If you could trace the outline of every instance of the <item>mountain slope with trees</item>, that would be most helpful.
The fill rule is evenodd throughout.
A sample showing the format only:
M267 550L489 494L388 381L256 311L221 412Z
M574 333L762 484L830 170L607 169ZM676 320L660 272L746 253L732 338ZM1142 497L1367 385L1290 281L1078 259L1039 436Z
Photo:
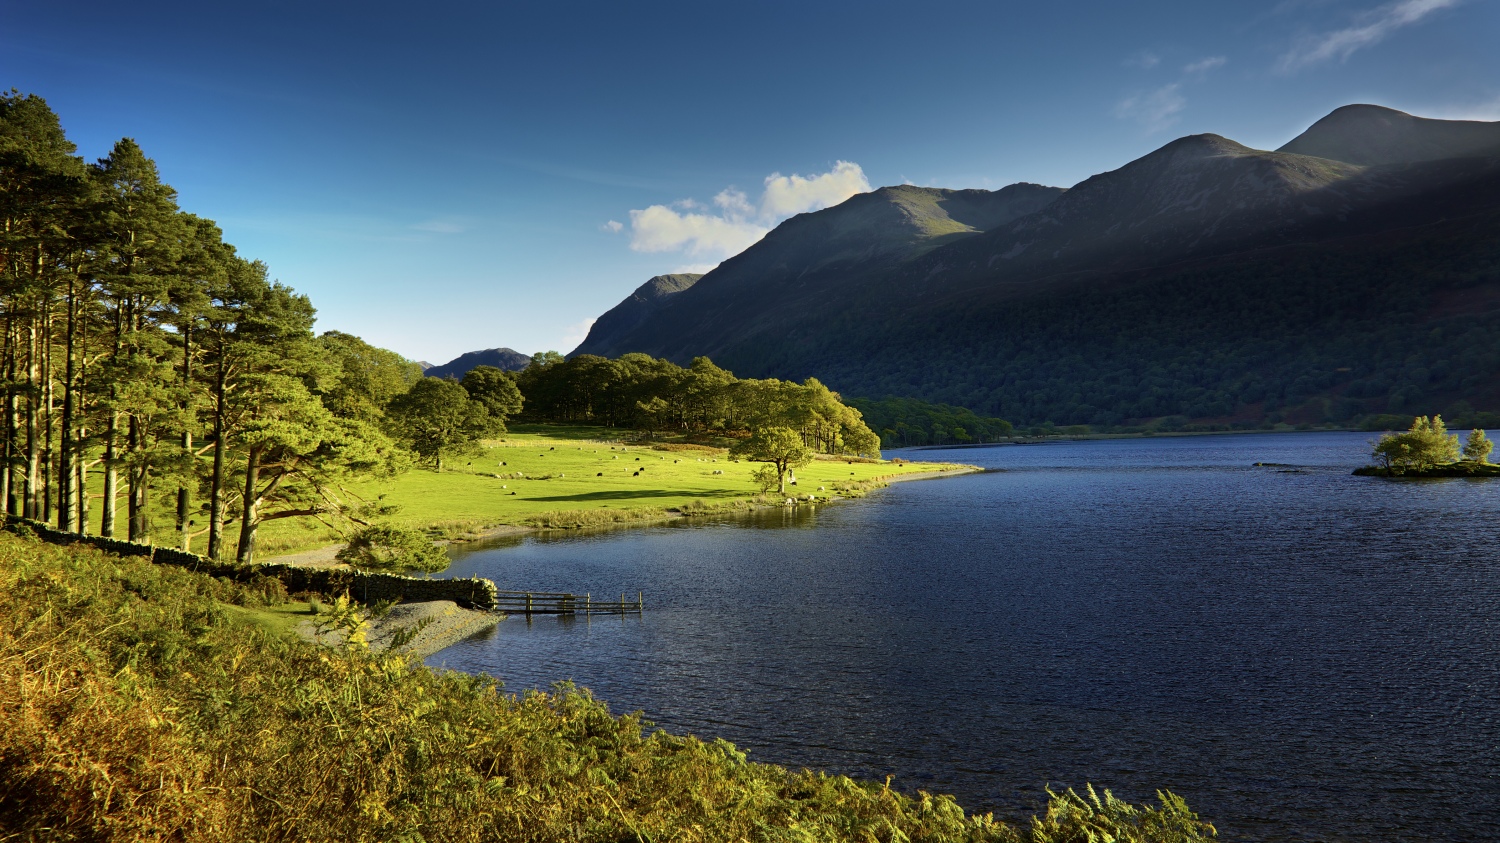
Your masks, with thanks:
M1028 424L1255 426L1282 423L1352 423L1368 415L1441 410L1458 422L1479 411L1500 412L1500 367L1493 351L1500 336L1500 156L1430 158L1454 150L1470 152L1499 125L1412 119L1394 140L1371 139L1361 149L1381 149L1376 165L1249 148L1213 134L1181 138L1125 166L1059 192L1033 212L892 262L839 262L839 247L809 244L796 273L774 271L785 238L781 228L709 274L615 347L620 352L641 350L679 361L704 353L744 376L817 377L847 395L910 397L970 408L981 416ZM788 233L850 217L841 206L787 221ZM1330 151L1340 135L1323 126L1287 146ZM882 237L883 224L869 220L866 241ZM1363 121L1365 134L1380 131L1381 121Z

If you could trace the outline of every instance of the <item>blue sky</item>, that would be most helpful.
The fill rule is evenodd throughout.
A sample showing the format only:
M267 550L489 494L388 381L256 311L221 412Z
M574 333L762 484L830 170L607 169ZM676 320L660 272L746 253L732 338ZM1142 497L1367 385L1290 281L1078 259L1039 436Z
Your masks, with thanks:
M97 159L122 135L136 138L179 193L183 209L217 220L243 255L267 261L274 276L313 297L321 329L339 329L434 364L481 347L572 350L590 321L654 274L711 266L790 214L822 207L868 187L899 183L996 189L1019 180L1065 186L1129 161L1180 135L1211 131L1260 148L1275 148L1339 104L1373 102L1428 116L1500 120L1500 4L1493 0L1292 0L1280 3L1152 2L798 3L370 3L0 2L0 83L46 97L85 156Z

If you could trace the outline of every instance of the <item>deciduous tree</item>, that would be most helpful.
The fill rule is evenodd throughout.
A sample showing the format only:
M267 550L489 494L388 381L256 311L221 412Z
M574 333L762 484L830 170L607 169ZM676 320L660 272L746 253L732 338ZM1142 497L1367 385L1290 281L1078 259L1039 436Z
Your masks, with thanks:
M766 463L775 470L777 484L781 493L785 495L787 472L813 461L813 453L804 443L800 434L788 427L766 427L755 430L749 438L738 443L730 451L730 456L750 461Z

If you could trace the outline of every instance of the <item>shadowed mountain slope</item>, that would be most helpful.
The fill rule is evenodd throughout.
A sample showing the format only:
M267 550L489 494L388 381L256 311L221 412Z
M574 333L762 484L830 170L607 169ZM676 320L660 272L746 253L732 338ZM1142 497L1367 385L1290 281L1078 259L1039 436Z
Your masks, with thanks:
M626 338L651 315L663 307L674 296L691 287L703 276L699 274L667 274L653 277L634 291L630 296L598 318L592 326L585 340L574 353L601 353L589 350L595 348L610 349Z
M427 368L424 373L428 377L448 378L446 377L461 378L470 370L481 365L490 366L508 371L520 371L530 363L531 357L508 348L496 348L465 353L447 363Z
M633 303L641 289L597 322L584 342L572 353L617 356L634 351L675 358L691 347L717 348L755 326L768 325L806 308L838 307L846 283L885 274L908 259L1043 208L1064 192L1060 189L1020 183L996 191L935 189L907 185L883 188L855 196L832 208L792 217L738 256L728 259L688 289L641 306ZM618 331L616 325L642 317L627 330Z
M1376 105L1356 104L1338 108L1277 151L1312 156L1361 165L1399 164L1453 158L1500 155L1500 123L1427 119Z
M642 351L683 362L702 354L741 376L817 377L847 395L903 395L960 406L1021 423L1128 424L1160 416L1242 422L1346 422L1367 414L1500 409L1500 156L1474 156L1472 146L1407 143L1411 137L1456 137L1445 128L1394 122L1391 138L1369 137L1365 146L1404 160L1363 164L1295 153L1255 150L1216 135L1183 137L1114 171L1095 176L1020 215L946 241L930 233L897 244L894 234L919 228L864 222L862 216L895 215L910 205L891 201L893 188L854 198L835 209L793 218L654 314L605 352ZM1421 160L1417 148L1464 151L1460 156ZM1475 138L1498 124L1477 124Z

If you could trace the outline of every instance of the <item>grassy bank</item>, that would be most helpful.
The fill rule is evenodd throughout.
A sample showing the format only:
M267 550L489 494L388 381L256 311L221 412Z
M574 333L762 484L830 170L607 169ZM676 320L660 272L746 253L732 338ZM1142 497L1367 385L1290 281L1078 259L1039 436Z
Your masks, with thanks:
M1367 466L1356 469L1351 473L1358 476L1374 476L1395 479L1468 478L1481 478L1500 477L1500 465L1465 460L1460 462L1421 468L1406 468L1375 466Z
M262 611L271 596L184 570L0 533L0 839L131 841L609 841L1049 841L1104 840L1191 843L1212 835L1174 796L1152 809L1063 794L1032 827L1013 827L965 812L948 798L750 762L731 744L657 732L637 716L615 716L583 690L506 697L491 679L429 670L398 657L314 647L243 616Z
M593 427L538 425L518 427L499 441L487 443L483 453L439 472L417 468L390 481L358 483L352 490L366 498L384 497L384 501L400 508L390 520L408 527L431 528L442 537L461 538L501 525L552 527L604 526L690 514L731 511L782 499L776 493L764 498L750 475L760 464L730 461L724 448L684 443L627 444L619 438L624 431ZM795 472L798 482L787 494L818 496L856 495L891 476L960 467L950 463L908 463L837 458L819 460ZM328 527L308 517L268 523L261 531L260 546L264 554L287 553L328 544L339 539Z

